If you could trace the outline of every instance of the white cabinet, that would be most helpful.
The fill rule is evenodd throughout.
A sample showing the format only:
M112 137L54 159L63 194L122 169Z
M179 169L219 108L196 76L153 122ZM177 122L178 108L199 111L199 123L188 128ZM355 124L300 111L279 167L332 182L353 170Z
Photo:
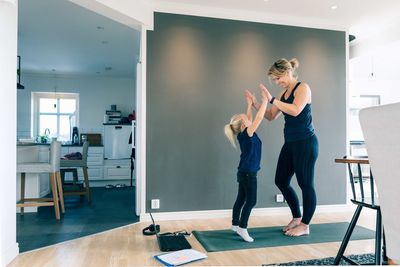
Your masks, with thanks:
M123 159L121 160L104 160L104 179L107 180L121 180L130 179L130 159Z
M130 159L104 159L104 147L97 147L89 146L87 162L88 166L88 170L89 180L93 181L118 180L129 180L131 176L131 164ZM82 153L82 147L78 146L66 146L62 148L62 156L69 153L80 152ZM82 168L78 168L78 173L79 179L83 180ZM72 173L67 172L65 178L67 180L72 180Z
M89 146L88 153L87 163L88 167L88 172L89 180L103 180L103 175L104 153L104 147L99 147ZM78 152L82 153L82 147L78 146L73 146L69 147L65 146L67 147L62 147L62 155L64 155L70 153ZM78 177L83 180L83 173L82 168L78 168ZM70 176L69 178L70 173L66 173L66 178L67 180L71 178Z

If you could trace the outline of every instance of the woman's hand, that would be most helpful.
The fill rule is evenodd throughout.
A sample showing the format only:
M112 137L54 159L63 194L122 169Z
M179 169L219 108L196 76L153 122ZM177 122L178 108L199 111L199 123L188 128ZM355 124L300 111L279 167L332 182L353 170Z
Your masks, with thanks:
M262 97L264 99L269 102L271 100L272 96L268 90L264 85L260 83L260 85L259 86Z

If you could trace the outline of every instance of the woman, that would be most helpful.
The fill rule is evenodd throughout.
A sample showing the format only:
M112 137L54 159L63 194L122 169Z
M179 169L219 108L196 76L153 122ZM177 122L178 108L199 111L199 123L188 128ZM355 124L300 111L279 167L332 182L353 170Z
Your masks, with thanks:
M233 208L232 217L232 230L242 237L246 242L254 242L253 238L249 235L247 229L248 221L252 208L256 205L257 191L257 173L260 169L261 151L262 144L256 132L263 119L266 109L268 101L265 91L261 89L262 99L262 104L258 105L259 109L254 119L252 115L252 100L251 93L246 90L247 110L246 114L237 114L232 116L229 124L226 124L224 128L225 134L233 146L236 148L236 138L239 143L241 152L237 175L238 189L237 197Z
M272 107L266 110L264 117L270 121L275 120L282 112L285 118L284 135L285 141L280 153L276 169L275 182L289 205L293 218L283 230L287 236L299 236L310 234L309 225L316 207L316 195L314 187L314 169L318 154L318 140L312 123L311 106L312 99L310 87L305 82L299 82L295 71L298 67L299 63L297 59L288 60L283 58L275 62L270 68L267 75L278 85L284 89L277 98L273 97L265 86L260 83L260 88L265 92ZM297 181L302 191L303 205L303 215L301 214L299 201L294 189L289 185L293 174L296 174ZM253 99L254 107L258 110L260 106L254 96L250 94Z

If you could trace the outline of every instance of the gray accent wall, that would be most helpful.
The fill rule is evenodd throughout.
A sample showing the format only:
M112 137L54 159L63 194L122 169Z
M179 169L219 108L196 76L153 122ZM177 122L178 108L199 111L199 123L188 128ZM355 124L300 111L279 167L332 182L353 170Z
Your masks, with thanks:
M299 80L306 82L311 86L314 125L319 139L320 153L316 166L315 183L319 205L346 204L346 175L345 168L334 163L334 158L343 156L346 151L346 61L345 32L210 18L160 13L155 13L154 30L147 33L147 110L146 207L149 212L151 199L160 199L160 212L231 209L237 193L236 172L239 160L239 150L234 149L224 135L223 128L233 114L245 112L246 105L244 90L249 89L259 94L258 83L264 83L275 96L282 90L268 80L266 72L274 61L283 57L290 59L295 57L300 61ZM274 178L278 156L283 142L283 116L272 122L264 120L257 132L263 143L261 169L258 176L258 193L257 208L277 207L287 205L275 202L275 196L279 191L274 183ZM299 190L294 176L292 184Z

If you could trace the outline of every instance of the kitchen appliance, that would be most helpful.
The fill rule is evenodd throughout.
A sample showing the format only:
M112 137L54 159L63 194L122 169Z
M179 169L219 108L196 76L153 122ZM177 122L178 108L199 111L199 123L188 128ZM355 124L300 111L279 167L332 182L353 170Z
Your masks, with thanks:
M104 144L105 156L104 154L105 159L128 159L131 157L132 147L129 143L129 138L132 131L132 125L104 125Z
M106 124L120 124L121 122L122 117L121 115L121 111L117 111L107 110L105 115L103 123Z
M72 144L77 144L75 145L79 144L79 136L78 127L73 127L72 134L71 138Z

